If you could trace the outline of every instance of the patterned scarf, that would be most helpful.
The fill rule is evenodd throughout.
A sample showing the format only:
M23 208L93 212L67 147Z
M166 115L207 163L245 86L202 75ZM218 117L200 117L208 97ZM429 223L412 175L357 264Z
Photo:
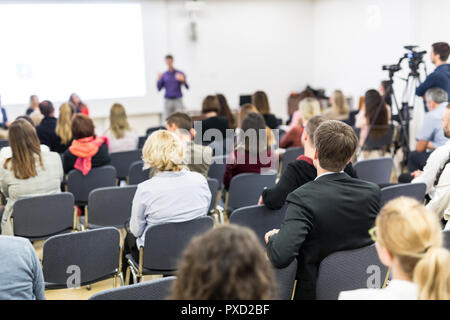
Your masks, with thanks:
M78 157L75 163L74 168L81 171L84 176L88 174L92 167L91 159L98 151L101 145L105 142L109 146L109 142L107 137L101 136L96 138L92 137L81 138L83 139L74 140L68 150L74 155Z

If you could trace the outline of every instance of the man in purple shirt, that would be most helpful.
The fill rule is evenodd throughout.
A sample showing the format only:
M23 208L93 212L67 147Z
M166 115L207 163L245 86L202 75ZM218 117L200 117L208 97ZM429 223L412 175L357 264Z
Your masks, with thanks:
M165 89L165 104L163 117L163 121L171 114L175 112L180 112L184 111L184 106L182 100L182 95L181 86L184 85L188 90L189 87L186 81L186 78L184 73L178 70L173 67L173 56L169 55L165 57L168 67L168 71L162 74L158 74L158 78L157 87L159 91L164 87Z

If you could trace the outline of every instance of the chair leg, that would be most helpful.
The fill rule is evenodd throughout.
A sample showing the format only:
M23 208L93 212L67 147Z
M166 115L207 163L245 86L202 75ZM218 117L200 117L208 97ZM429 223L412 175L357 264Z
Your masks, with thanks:
M125 284L122 272L120 272L119 277L121 282L121 286L124 286Z
M130 275L130 267L128 267L126 271L126 275L125 282L126 285L129 285Z

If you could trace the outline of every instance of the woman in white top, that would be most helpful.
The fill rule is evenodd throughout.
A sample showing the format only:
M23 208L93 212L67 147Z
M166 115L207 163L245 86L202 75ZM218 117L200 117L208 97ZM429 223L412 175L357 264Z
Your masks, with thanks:
M151 226L164 223L188 221L207 214L211 199L211 194L206 177L196 172L191 172L183 166L184 152L184 144L176 134L165 130L158 130L151 134L143 148L144 168L153 168L156 172L151 179L139 184L133 200L130 224L130 233L128 233L124 250L132 253L134 258L138 259L139 247L144 246L146 230Z
M3 235L13 235L13 228L11 222L11 217L15 201L23 197L38 195L52 194L61 192L60 185L63 178L63 169L60 155L54 152L41 152L39 139L33 126L27 121L23 119L13 121L9 130L9 142L12 155L0 160L0 183L1 191L6 198L7 202L2 216L1 225Z
M120 104L116 103L111 107L110 114L110 128L106 131L104 135L109 138L109 153L128 151L137 149L138 145L138 135L131 129L127 119L125 108Z
M440 223L436 215L431 212L416 200L405 197L399 197L387 203L382 209L376 220L375 227L369 231L376 244L377 253L382 263L392 269L392 279L385 289L362 289L340 292L339 300L377 300L381 299L404 300L450 300L450 254L448 250L442 247L443 239Z

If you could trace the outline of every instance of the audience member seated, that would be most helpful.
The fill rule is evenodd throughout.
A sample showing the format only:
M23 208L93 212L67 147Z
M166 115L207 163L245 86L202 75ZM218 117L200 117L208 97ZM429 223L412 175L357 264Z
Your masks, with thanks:
M367 231L374 224L376 216L380 209L381 192L377 184L349 177L343 170L353 156L357 148L358 139L352 128L341 121L333 120L328 120L319 125L314 134L314 141L316 149L314 157L314 164L317 169L317 176L315 180L300 187L288 195L287 200L288 206L285 219L282 223L280 229L275 229L266 233L265 238L268 256L274 266L280 268L288 266L294 259L298 259L297 278L297 285L294 299L315 299L315 289L319 264L326 257L334 252L359 248L369 245L372 241Z
M84 103L76 93L72 93L68 101L72 108L74 114L77 113L81 113L86 115L89 116L89 110L88 106Z
M408 158L408 162L407 164L409 172L413 172L417 170L423 170L427 160L433 150L445 144L448 140L444 135L441 122L445 110L448 103L448 96L446 91L440 88L432 88L427 90L426 95L427 106L429 111L425 114L423 124L417 139L416 150L409 153Z
M62 153L67 149L67 145L63 145L61 142L61 138L57 135L56 131L57 123L58 122L54 115L55 111L53 105L50 101L46 100L40 103L39 107L41 113L44 117L41 122L36 128L37 134L41 143L48 146L50 150L55 152Z
M228 104L226 97L222 94L218 94L215 96L217 96L220 106L220 110L218 114L219 117L226 117L228 121L228 128L231 129L235 129L236 127L236 122L233 114Z
M281 208L285 203L287 196L296 189L313 180L317 177L317 171L313 163L313 161L316 151L314 144L314 134L319 125L327 120L324 116L315 116L308 121L302 136L304 151L304 155L302 155L295 161L287 165L278 182L274 187L265 189L263 192L258 204L265 204L268 208L276 210ZM350 177L357 178L357 175L350 162L346 166L344 170Z
M321 114L320 105L319 101L314 98L304 98L300 103L298 112L301 114L300 118L296 117L298 123L289 130L280 141L280 148L300 147L303 148L302 135L304 128L307 124L308 120L313 117Z
M13 121L9 130L9 142L11 149L11 157L1 159L0 166L0 182L1 191L5 197L7 202L3 214L1 224L2 234L7 235L13 235L13 231L11 218L15 201L25 196L52 194L61 192L60 188L60 184L63 178L63 171L59 154L52 152L41 152L39 141L35 130L29 122L23 119Z
M270 106L269 103L268 98L265 92L263 91L257 91L253 94L252 99L252 104L256 107L259 112L264 118L266 125L272 130L277 128L279 124L277 119L275 115L271 114Z
M10 123L7 116L6 110L4 107L0 107L1 114L0 127L0 139L7 139L8 133L8 131L7 131L10 125Z
M45 289L43 275L41 265L34 249L29 240L22 237L0 236L0 300L45 300Z
M450 300L450 252L442 247L443 240L440 224L436 216L414 199L405 197L400 197L389 202L384 206L376 219L375 227L370 230L370 234L375 242L378 255L383 264L392 268L392 279L385 289L362 289L340 292L339 300L348 300Z
M247 228L234 225L225 225L213 229L193 239L186 248L176 273L176 278L172 286L169 299L174 300L268 300L276 298L276 285L274 273L254 232Z
M76 114L72 122L72 134L73 140L71 145L64 153L63 161L64 173L67 173L73 169L80 170L86 176L92 168L108 165L110 162L110 158L108 150L108 139L103 136L96 137L94 123L89 117L83 114Z
M235 131L237 136L240 134L242 121L245 117L247 115L250 113L260 113L257 108L253 105L249 103L240 106L239 113L238 126ZM276 145L276 139L273 132L272 131L266 124L267 140L267 145L271 147L270 148L271 150L275 149Z
M183 165L184 153L184 145L177 135L165 130L160 130L151 134L143 148L144 168L153 168L156 172L151 179L139 184L133 200L130 224L130 232L126 235L124 254L131 253L137 262L139 258L139 247L143 247L145 242L145 232L149 227L163 223L188 221L207 214L211 199L211 193L206 178L198 173L187 170ZM124 260L123 266L127 265Z
M290 103L288 99L288 113L289 117L287 121L286 120L286 125L290 127L290 128L294 126L298 123L298 118L300 118L301 117L299 113L295 111L299 111L299 106L302 100L306 98L316 98L315 94L314 93L311 89L307 89L298 94L298 97L291 101Z
M242 121L240 133L238 137L237 147L227 160L226 170L224 174L223 181L225 188L228 189L232 178L237 175L243 173L261 173L262 170L271 168L273 161L273 155L267 143L259 142L262 140L267 142L267 133L264 119L261 114L255 113L249 113Z
M64 104L60 106L58 118L55 131L57 138L57 143L54 151L60 153L64 153L71 144L72 140L72 125L73 111L68 103L64 103Z
M216 135L213 135L210 140L208 136L205 140L205 133L210 129L215 129L220 136L221 140L225 141L226 137L226 131L229 127L227 117L221 117L218 115L220 111L220 104L217 96L208 96L203 100L202 109L202 113L206 118L200 122L202 126L201 129L202 139L203 145L208 145L212 142L216 140Z
M40 113L39 106L40 103L37 95L31 95L30 98L30 103L28 108L27 109L25 114L28 116L29 116L33 113Z
M366 91L362 107L355 117L355 127L360 129L359 138L359 147L363 148L368 137L375 139L382 138L388 131L388 126L391 120L390 116L391 112L390 108L384 102L383 98L377 90L372 89L367 91ZM380 157L384 155L384 152L373 154L373 152L363 152L362 158ZM370 128L372 123L374 127Z
M185 153L184 162L191 171L201 173L206 179L212 160L212 156L213 150L208 146L204 146L194 143L193 139L196 133L194 128L192 120L186 113L176 112L169 116L166 121L166 126L167 130L173 132L178 135L178 136L185 145Z
M324 116L331 120L345 120L349 118L350 109L349 107L345 96L341 90L335 90L330 98L330 101L331 107L324 112Z
M104 134L109 140L109 151L110 153L127 151L136 150L138 146L138 136L131 128L128 122L125 108L120 103L116 103L111 106L110 112L110 126L108 130Z

